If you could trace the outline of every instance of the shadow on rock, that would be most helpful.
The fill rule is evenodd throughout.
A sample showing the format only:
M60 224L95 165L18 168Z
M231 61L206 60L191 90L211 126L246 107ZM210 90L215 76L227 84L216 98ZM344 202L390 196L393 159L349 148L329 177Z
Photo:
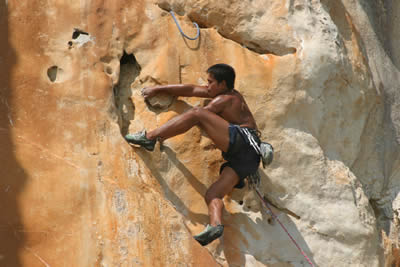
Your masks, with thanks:
M156 163L154 163L154 156L159 157L161 153L157 151L153 152L148 152L141 148L133 148L143 161L157 180L162 188L165 198L173 205L178 212L182 214L185 218L190 220L194 225L199 223L203 224L208 221L208 216L200 213L195 213L190 210L183 202L174 191L170 188L163 175L160 171ZM169 148L163 147L164 151L166 149L171 156L172 159L170 159L177 167L194 187L200 194L205 192L205 186L199 182L195 176L177 159L175 153Z
M0 44L0 56L1 66L0 79L2 82L2 86L0 90L0 149L1 147L0 160L2 163L2 168L0 168L0 208L1 212L0 221L0 266L11 266L15 267L22 266L21 254L28 250L25 246L26 239L20 203L20 195L24 188L27 179L27 175L17 159L15 153L15 137L11 133L14 126L12 104L13 94L12 90L13 86L11 78L12 76L12 70L17 60L15 52L8 39L8 12L7 1L0 1L0 31L3 38Z
M235 190L232 195L232 199L228 199L231 205L238 205L242 206L241 212L231 213L227 213L224 217L226 227L223 239L220 246L217 249L217 254L224 253L229 266L243 266L252 265L255 261L260 262L268 266L274 264L279 264L279 266L296 266L299 264L308 265L307 261L296 246L296 245L276 219L271 221L271 216L267 208L253 189L247 186L241 190ZM315 265L311 252L301 233L294 222L294 218L279 210L270 205L272 212L283 225L295 241ZM264 184L269 179L262 171L261 173ZM263 197L267 192L260 192Z

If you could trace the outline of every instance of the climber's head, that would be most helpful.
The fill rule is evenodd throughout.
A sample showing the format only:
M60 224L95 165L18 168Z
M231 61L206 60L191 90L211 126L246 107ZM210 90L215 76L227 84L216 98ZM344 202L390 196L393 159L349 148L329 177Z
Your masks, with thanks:
M208 68L207 72L211 77L217 81L217 83L221 85L221 86L225 86L228 90L233 90L234 88L235 77L235 73L234 69L230 66L226 64L216 64Z

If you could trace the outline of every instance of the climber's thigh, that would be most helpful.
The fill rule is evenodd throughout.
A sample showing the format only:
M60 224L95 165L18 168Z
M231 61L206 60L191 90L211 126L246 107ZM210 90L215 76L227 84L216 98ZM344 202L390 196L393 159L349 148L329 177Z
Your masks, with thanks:
M207 134L213 141L217 147L219 149L224 152L227 152L229 145L229 123L221 117L214 113L203 108L196 108L194 112L196 112L196 116L199 122L199 125Z
M227 166L222 171L218 180L210 186L206 193L206 200L208 204L212 199L217 198L222 199L223 197L231 192L236 184L239 182L239 177L233 169Z

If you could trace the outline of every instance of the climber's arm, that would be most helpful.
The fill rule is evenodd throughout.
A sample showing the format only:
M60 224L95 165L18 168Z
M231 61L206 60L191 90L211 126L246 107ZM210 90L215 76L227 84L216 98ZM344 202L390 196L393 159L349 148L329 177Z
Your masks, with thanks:
M165 93L176 96L188 96L203 97L207 98L210 97L206 86L202 86L190 84L178 84L174 85L163 85L152 87L147 87L142 89L142 94L146 100L147 99L159 93Z
M232 102L232 97L230 96L223 95L219 95L210 102L205 108L207 110L212 112L216 114L219 114L224 111L227 107L231 106Z

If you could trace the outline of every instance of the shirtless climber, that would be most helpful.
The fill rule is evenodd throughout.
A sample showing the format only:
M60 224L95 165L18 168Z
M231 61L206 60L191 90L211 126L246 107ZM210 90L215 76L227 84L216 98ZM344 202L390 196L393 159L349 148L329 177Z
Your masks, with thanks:
M258 137L256 122L242 95L234 89L235 73L231 66L224 64L217 64L212 66L207 70L208 76L208 86L200 86L188 84L169 85L144 88L142 94L146 100L161 92L177 96L189 96L211 98L211 102L206 107L195 107L188 111L175 117L160 127L148 132L144 131L126 135L125 138L129 143L139 145L150 151L153 151L157 140L161 141L186 132L196 125L203 129L221 151L223 157L227 162L223 163L220 169L220 178L209 187L205 195L205 200L208 206L210 221L205 230L194 237L203 246L208 244L222 235L224 228L222 224L223 197L229 193L235 188L242 188L246 177L256 172L260 162L260 157L253 147L255 141L259 146L260 142Z

